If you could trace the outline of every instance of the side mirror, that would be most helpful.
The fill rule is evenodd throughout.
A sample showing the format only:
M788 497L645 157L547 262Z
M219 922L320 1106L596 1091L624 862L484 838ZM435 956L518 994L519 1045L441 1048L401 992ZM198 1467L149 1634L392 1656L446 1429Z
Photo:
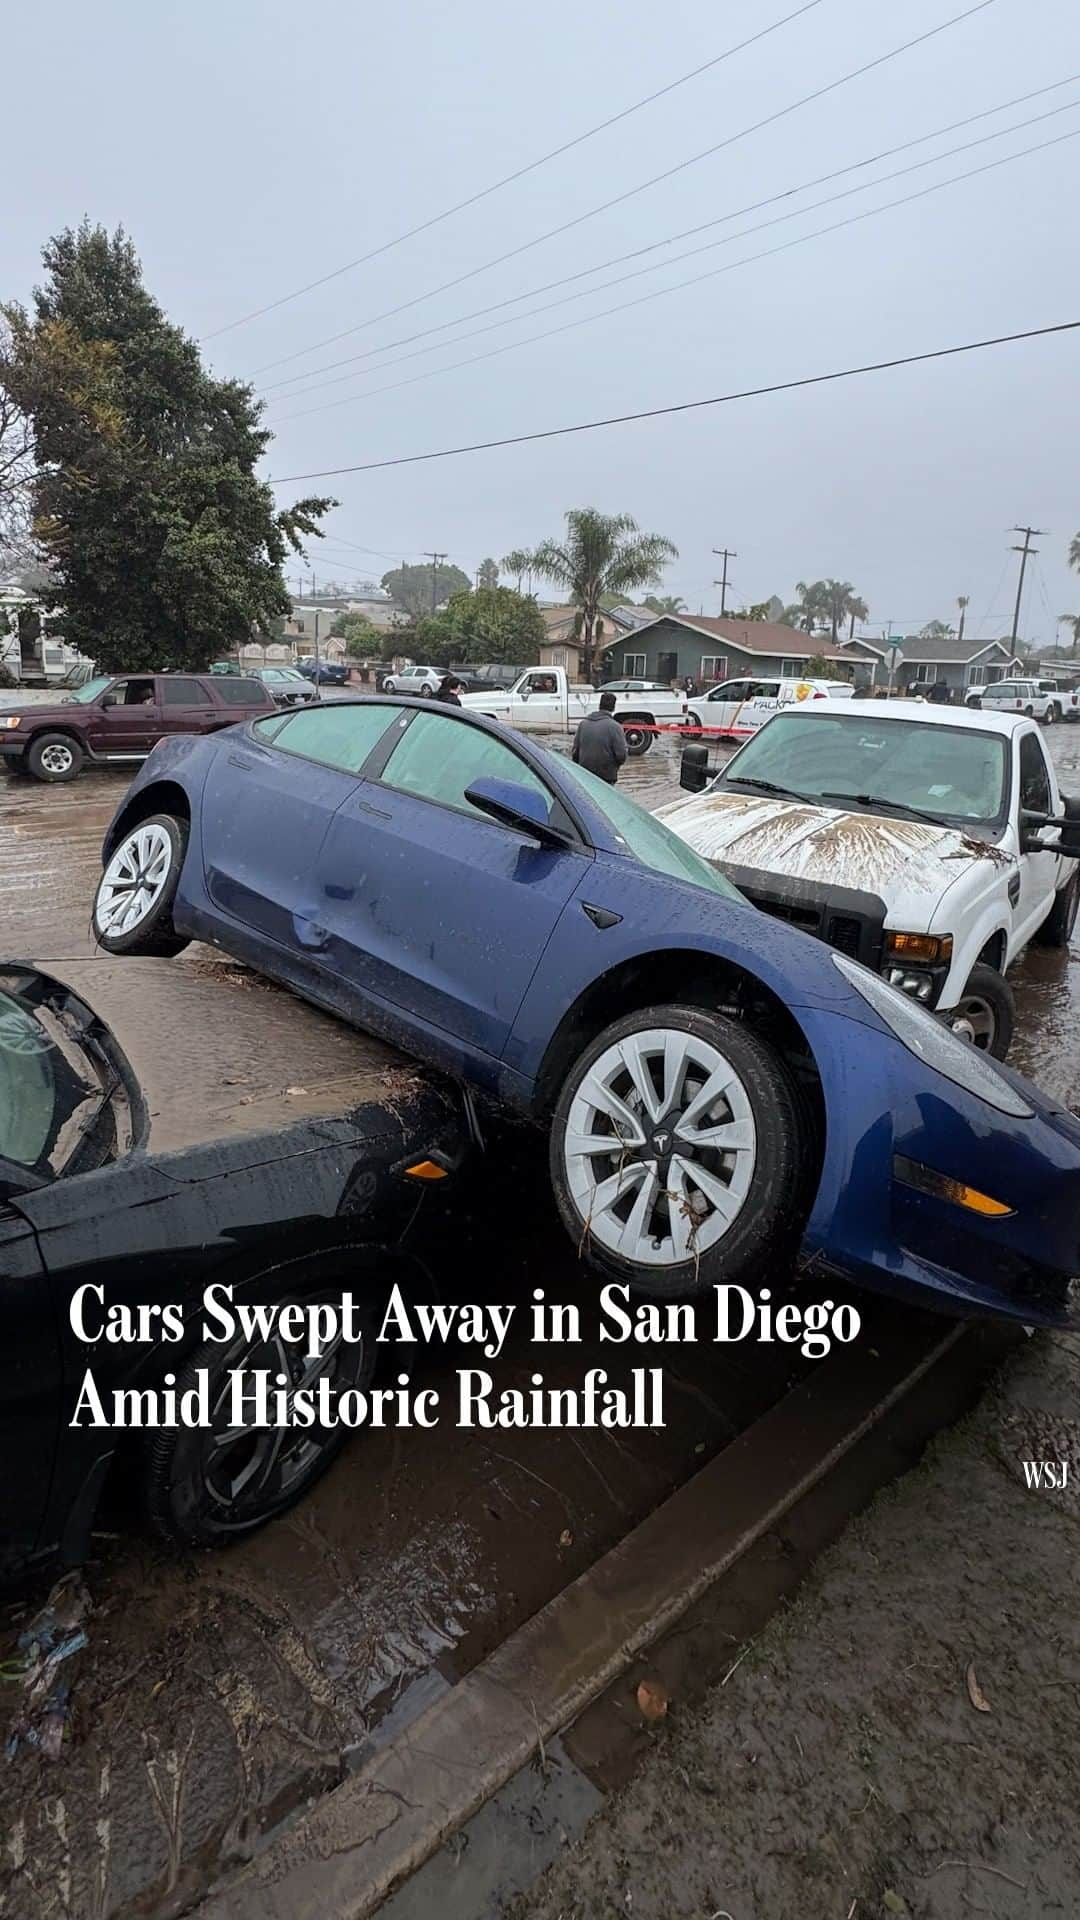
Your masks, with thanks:
M702 792L709 783L708 748L702 745L689 745L683 748L680 766L680 787L691 792Z
M549 824L549 804L543 795L531 788L498 778L484 777L473 782L463 796L475 808L499 823L523 833L545 845L564 848L567 844L566 836Z
M102 708L110 708L119 705L119 698L116 693L111 691L103 694L100 704Z
M519 691L518 696L521 700L526 700L530 699L532 688L527 682Z

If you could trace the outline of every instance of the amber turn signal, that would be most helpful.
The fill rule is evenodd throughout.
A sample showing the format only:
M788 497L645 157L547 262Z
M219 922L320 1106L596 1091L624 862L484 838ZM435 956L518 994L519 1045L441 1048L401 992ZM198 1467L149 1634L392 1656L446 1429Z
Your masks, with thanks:
M405 1168L406 1175L420 1180L429 1181L441 1180L447 1177L447 1170L428 1158Z
M974 1188L900 1155L895 1155L893 1163L894 1175L897 1180L920 1191L960 1206L985 1218L1001 1218L1015 1213L1014 1208Z
M952 935L932 936L926 934L897 931L886 931L886 952L889 957L911 961L937 963L951 960L953 945Z

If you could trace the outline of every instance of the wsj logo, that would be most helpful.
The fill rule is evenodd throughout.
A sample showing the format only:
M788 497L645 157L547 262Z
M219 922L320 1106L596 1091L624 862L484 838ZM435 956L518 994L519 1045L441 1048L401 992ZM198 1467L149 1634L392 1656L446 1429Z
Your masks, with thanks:
M1023 1461L1023 1466L1026 1484L1029 1490L1064 1490L1068 1485L1069 1461Z

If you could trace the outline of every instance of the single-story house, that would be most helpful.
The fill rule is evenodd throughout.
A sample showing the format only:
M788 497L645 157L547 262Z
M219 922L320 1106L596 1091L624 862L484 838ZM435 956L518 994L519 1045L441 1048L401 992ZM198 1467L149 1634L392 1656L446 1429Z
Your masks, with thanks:
M572 681L579 679L582 669L582 645L577 633L581 611L576 606L560 605L539 608L546 630L546 637L539 650L539 665L566 668ZM653 622L656 618L649 609L620 606L603 610L600 617L597 644L602 646Z
M877 663L874 650L858 639L843 647L833 646L829 639L813 636L780 623L679 614L659 616L632 632L603 641L602 679L637 677L665 683L690 677L700 686L745 675L795 677L805 674L811 659L823 658L840 668L844 677L870 685Z
M961 640L953 635L938 639L926 639L914 636L899 641L901 651L894 676L894 685L912 693L925 693L930 686L944 679L954 700L962 701L968 691L1004 678L1019 668L1021 662L1008 641L994 640L989 642L975 638ZM887 656L883 647L875 647L879 657L878 682L888 680ZM854 646L870 646L868 642L853 642Z

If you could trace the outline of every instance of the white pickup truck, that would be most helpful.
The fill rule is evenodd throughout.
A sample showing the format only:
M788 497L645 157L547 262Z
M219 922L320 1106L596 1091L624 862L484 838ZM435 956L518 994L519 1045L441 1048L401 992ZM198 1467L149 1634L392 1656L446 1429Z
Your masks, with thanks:
M1080 798L1063 797L1039 727L1026 713L963 712L903 700L889 703L811 703L779 712L737 752L710 784L705 746L685 748L681 783L696 795L659 810L665 825L717 866L757 905L854 957L936 1012L958 1033L999 1059L1008 1053L1015 1003L1004 974L1030 940L1065 948L1075 927L1080 890Z
M565 669L558 667L533 667L524 671L511 689L469 693L461 696L461 706L527 732L568 732L586 715L599 707L600 692L586 685L570 685ZM686 720L687 702L684 693L653 690L615 693L615 717L625 729L629 753L640 756L651 746L657 726L681 727Z

